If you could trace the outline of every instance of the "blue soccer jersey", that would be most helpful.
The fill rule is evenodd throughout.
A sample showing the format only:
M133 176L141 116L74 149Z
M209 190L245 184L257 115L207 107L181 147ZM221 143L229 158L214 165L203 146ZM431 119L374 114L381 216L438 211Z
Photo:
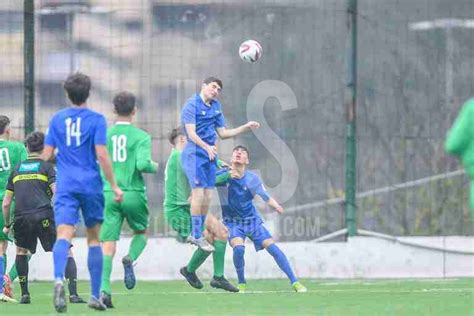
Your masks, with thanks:
M225 120L221 108L221 104L216 100L211 100L210 105L209 106L204 103L199 94L196 94L187 100L182 110L181 119L183 127L187 124L194 124L196 127L196 134L206 143L210 145L214 145L217 137L216 130L218 128L225 127ZM194 145L191 139L188 138L188 144Z
M254 195L259 195L266 203L270 198L260 178L254 173L246 170L243 177L239 179L229 177L226 183L222 184L218 184L217 188L222 210L222 216L225 221L231 221L238 222L254 220L261 222L260 216L253 203ZM217 171L217 175L219 175L223 172L228 172L225 170Z
M49 127L45 141L45 144L54 147L58 149L57 160L57 193L66 192L92 194L102 193L103 185L96 156L95 145L106 145L106 134L107 124L104 116L87 108L73 108L72 107L57 112L50 121Z

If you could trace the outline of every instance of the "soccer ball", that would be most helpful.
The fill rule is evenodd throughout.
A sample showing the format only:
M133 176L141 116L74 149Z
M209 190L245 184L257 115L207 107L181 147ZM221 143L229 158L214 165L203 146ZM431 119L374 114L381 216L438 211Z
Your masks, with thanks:
M239 48L239 54L241 59L246 62L251 63L255 62L262 56L263 52L262 45L261 47L260 43L254 40L247 40L242 43Z

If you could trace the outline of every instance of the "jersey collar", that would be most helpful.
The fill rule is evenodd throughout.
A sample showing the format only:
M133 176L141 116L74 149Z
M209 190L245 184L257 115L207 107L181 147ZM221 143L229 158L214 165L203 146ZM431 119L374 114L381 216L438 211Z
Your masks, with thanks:
M122 121L118 121L114 124L119 125L131 125L131 122Z
M214 103L215 102L217 102L213 99L211 99L210 103L209 101L209 105L205 103L203 99L201 97L199 93L196 93L196 97L202 105L206 107L206 109L212 108L212 107Z

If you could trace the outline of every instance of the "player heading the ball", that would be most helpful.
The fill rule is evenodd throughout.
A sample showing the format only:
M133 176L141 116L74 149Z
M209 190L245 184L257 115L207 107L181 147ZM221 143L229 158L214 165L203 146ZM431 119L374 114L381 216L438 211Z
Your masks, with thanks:
M192 231L187 240L205 251L212 252L214 248L202 235L203 227L212 197L212 191L215 186L215 179L217 164L217 152L215 144L218 136L222 139L230 138L260 126L258 122L252 121L233 129L226 129L221 104L217 99L223 87L222 81L214 77L207 77L202 84L201 91L188 99L184 105L181 115L182 126L184 126L188 142L182 153L182 166L192 190L191 204L192 226Z

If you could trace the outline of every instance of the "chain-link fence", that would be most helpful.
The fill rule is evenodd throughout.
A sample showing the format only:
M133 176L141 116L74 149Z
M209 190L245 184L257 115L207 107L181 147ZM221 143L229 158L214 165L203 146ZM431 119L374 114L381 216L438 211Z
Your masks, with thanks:
M345 116L343 103L346 78L347 43L350 37L347 27L347 2L340 0L318 1L311 0L233 1L229 0L173 1L134 0L48 1L35 1L36 9L36 128L44 131L53 112L68 105L61 84L70 72L79 70L91 76L94 84L89 106L106 115L112 125L114 117L111 102L113 94L127 89L139 97L139 109L136 124L153 135L153 157L161 163L159 174L147 176L148 193L152 211L151 231L156 235L169 234L162 217L163 172L170 146L166 139L167 132L178 123L181 106L188 97L200 88L201 80L210 75L222 78L224 85L221 100L228 127L235 127L255 118L262 123L262 128L253 133L219 143L219 154L224 160L229 159L232 147L242 143L250 148L252 159L250 168L258 171L275 198L283 202L287 213L281 217L262 209L268 225L280 240L308 240L344 228L344 178ZM358 227L396 235L472 235L472 223L469 218L467 177L459 173L450 173L461 169L458 162L443 152L444 138L460 107L473 93L474 34L473 29L474 3L469 0L392 1L358 0L357 175ZM11 116L16 138L23 138L23 1L8 0L0 2L0 112ZM263 45L263 56L257 63L249 64L240 60L237 52L240 42L253 38Z

